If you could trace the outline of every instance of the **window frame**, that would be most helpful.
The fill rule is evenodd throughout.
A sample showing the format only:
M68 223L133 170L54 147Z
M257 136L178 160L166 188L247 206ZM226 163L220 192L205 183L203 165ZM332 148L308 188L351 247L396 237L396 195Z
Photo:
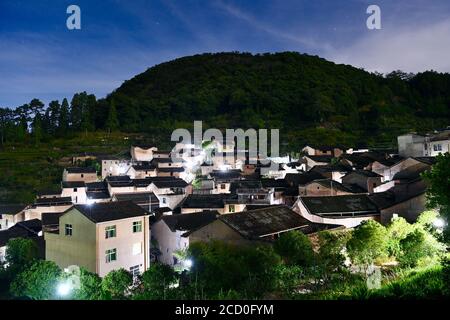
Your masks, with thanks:
M143 225L141 220L137 221L133 221L132 224L132 232L134 233L138 233L142 232L142 225Z
M116 225L112 225L110 226L106 226L105 229L105 239L113 238L117 237L117 230Z
M113 248L111 249L107 249L105 252L105 263L110 263L116 261L117 261L117 248Z
M65 226L64 231L65 229L65 236L73 236L73 225L71 224L67 224L66 222Z

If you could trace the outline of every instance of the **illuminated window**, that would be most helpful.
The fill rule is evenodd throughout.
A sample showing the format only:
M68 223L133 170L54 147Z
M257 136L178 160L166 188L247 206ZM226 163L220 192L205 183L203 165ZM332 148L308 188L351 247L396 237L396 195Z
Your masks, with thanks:
M229 205L229 212L230 212L234 213L235 211L235 205Z
M113 248L115 249L110 249L105 251L105 253L106 263L107 263L118 260L117 259L117 249Z

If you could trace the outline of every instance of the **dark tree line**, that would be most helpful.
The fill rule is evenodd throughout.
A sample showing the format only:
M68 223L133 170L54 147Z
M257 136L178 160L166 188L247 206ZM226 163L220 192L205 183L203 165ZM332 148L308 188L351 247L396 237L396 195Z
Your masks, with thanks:
M70 102L65 97L61 102L57 100L50 101L47 106L38 99L34 99L28 103L14 109L0 108L0 140L2 145L6 143L20 143L27 142L36 144L44 140L66 137L75 133L84 132L92 132L99 129L113 131L119 129L117 115L113 103L111 107L99 105L95 95L83 92L75 94Z

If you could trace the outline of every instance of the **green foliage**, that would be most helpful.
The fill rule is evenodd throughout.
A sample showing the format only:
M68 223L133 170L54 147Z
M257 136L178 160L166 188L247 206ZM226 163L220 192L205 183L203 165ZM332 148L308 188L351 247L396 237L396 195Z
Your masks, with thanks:
M153 263L148 270L143 273L141 277L141 281L142 289L138 292L134 298L136 299L155 300L160 299L165 300L167 297L167 293L170 289L171 285L173 285L177 282L178 278L176 273L170 266L163 264L157 263Z
M372 291L370 294L370 299L438 299L443 297L444 284L442 280L442 267L432 267L434 268L429 268L423 271L413 272L409 275L395 280L385 285L380 289Z
M236 290L246 297L260 297L271 290L276 286L276 266L280 264L280 259L270 246L260 246L256 247L236 246L217 241L207 243L195 243L191 245L189 249L190 257L194 262L189 274L191 284L209 296L216 296L221 292L225 292L229 290Z
M428 251L429 249L426 244L425 238L425 234L421 229L417 229L407 235L404 239L400 240L400 246L402 254L398 258L401 266L410 267L415 267L420 259L428 255Z
M401 247L400 242L408 236L414 230L414 226L410 224L402 217L394 218L387 227L387 250L389 255L394 257L398 257L401 255L402 251Z
M114 102L112 102L109 109L108 115L105 126L107 130L108 129L111 132L118 130L119 126L119 120L118 122L116 107Z
M342 275L346 268L345 265L346 258L345 253L346 246L351 234L346 231L339 231L335 232L325 231L319 232L319 249L316 256L316 267L318 270L321 278L328 282L333 275Z
M353 232L351 239L348 241L347 246L348 253L353 263L366 267L374 263L379 258L386 256L386 249L387 233L385 227L373 220L368 220L361 223Z
M108 298L114 299L125 299L128 293L129 288L131 287L133 282L133 278L131 274L126 270L121 268L121 269L110 271L102 280L101 286Z
M274 249L277 254L281 256L286 263L290 265L309 266L313 263L313 251L311 243L309 239L306 235L301 232L297 231L291 231L282 234L276 241L274 244Z
M442 260L442 276L443 288L443 292L445 296L450 297L450 258L448 257L446 257L446 258Z
M72 298L78 300L100 300L104 299L105 295L103 291L102 284L102 280L97 274L90 272L83 268L80 268L79 280L80 286L79 288L75 289Z
M61 270L54 262L39 260L34 262L31 266L25 269L20 273L16 277L12 282L10 288L10 292L13 296L20 297L26 296L34 299L43 300L52 299L56 298L57 286L58 282L61 277Z
M36 260L38 256L38 248L36 244L33 240L29 239L19 238L15 238L11 239L7 242L7 247L5 257L5 259L9 264L8 268L8 272L13 276L20 272Z
M450 219L450 171L450 153L439 154L436 158L436 162L429 171L424 172L422 175L429 183L427 191L427 204L431 209L438 208L442 217L446 220L447 226L445 233L448 241L450 237L449 223Z

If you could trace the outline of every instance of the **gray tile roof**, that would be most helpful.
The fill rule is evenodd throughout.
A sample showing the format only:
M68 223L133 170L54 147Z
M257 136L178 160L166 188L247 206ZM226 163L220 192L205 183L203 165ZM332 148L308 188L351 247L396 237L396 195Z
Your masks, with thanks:
M286 206L271 206L259 209L230 214L221 215L217 218L219 219L247 239L260 239L267 236L292 230L305 228L311 231L310 226L315 225Z
M140 217L148 214L148 212L141 207L130 201L120 201L116 202L99 203L90 205L76 205L72 208L78 211L89 219L95 223L99 223L104 222L118 220L135 217Z
M300 199L311 214L323 216L344 216L348 215L352 216L363 215L375 215L380 213L376 205L370 199L367 195L354 194L356 195L329 196L309 197L300 197Z

